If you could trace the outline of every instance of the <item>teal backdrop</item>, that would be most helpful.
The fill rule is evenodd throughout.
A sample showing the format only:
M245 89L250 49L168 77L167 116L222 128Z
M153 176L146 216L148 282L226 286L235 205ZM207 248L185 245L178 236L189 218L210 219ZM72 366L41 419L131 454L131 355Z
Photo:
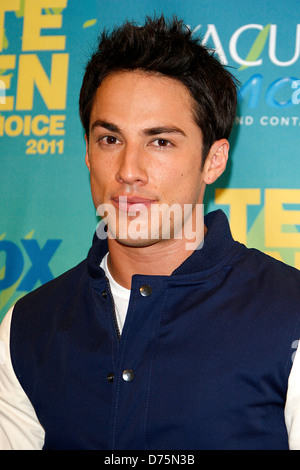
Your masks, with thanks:
M88 0L1 0L0 5L0 285L0 320L17 299L75 265L86 256L98 221L90 194L89 175L84 161L85 151L84 136L78 115L78 97L85 65L103 28L110 29L127 19L142 23L145 16L163 13L168 17L174 14L183 19L194 35L210 46L241 82L238 111L231 139L230 159L226 173L206 192L205 211L222 208L229 217L234 237L249 247L255 247L293 266L300 268L300 137L300 0L158 0Z

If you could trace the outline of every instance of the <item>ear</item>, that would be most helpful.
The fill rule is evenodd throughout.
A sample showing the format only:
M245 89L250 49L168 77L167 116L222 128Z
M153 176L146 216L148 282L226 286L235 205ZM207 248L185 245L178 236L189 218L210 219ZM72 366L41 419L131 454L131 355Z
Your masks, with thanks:
M86 164L89 170L90 170L89 152L89 146L87 136L85 135L86 148L85 161Z
M215 141L211 147L205 162L204 167L204 182L207 184L211 184L215 182L221 175L224 171L226 167L228 159L229 151L229 142L225 139L220 139L222 140Z

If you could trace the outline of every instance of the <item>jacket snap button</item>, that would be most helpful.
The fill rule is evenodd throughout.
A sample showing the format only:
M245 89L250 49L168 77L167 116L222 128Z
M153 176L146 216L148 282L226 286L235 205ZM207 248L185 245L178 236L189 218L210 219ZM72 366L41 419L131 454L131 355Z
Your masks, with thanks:
M152 289L150 285L144 285L140 287L140 294L145 297L147 297L151 295L152 293Z
M131 382L134 378L134 373L132 369L127 369L123 371L122 376L123 380L127 382Z
M113 373L109 373L107 376L107 381L110 383L112 383L114 379L114 374Z
M103 290L102 293L102 297L105 298L107 297L107 290Z

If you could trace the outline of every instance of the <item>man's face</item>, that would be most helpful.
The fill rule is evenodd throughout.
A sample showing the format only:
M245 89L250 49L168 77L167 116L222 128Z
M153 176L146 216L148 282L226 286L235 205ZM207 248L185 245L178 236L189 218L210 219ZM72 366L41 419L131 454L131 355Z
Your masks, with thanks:
M92 196L96 208L104 204L111 209L111 218L107 218L109 231L124 244L142 246L151 244L166 238L162 235L166 222L164 214L155 219L150 217L151 209L158 208L179 207L183 210L184 204L188 204L193 213L197 204L202 204L205 185L201 171L202 141L202 134L194 119L192 98L187 88L179 82L167 77L135 71L114 73L104 79L96 94L91 112L89 137L87 145L86 161L90 174ZM175 237L173 228L175 216L166 210L167 217L171 218L170 238ZM124 239L124 227L129 227L130 223L135 235L126 234ZM116 219L113 223L112 216Z

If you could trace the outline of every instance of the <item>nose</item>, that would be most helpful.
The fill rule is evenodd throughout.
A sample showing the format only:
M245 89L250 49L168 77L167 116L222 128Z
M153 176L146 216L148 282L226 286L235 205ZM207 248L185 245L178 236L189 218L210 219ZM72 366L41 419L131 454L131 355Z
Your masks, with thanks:
M122 151L119 156L118 166L115 177L118 182L121 183L131 185L135 184L142 185L146 184L148 180L148 174L145 160L143 157L143 150L135 145L126 145Z

